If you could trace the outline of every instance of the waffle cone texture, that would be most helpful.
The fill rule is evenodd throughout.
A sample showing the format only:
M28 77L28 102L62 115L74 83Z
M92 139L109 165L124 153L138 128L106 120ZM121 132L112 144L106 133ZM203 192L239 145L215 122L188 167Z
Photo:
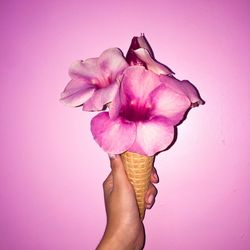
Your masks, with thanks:
M147 191L149 186L154 156L149 156L141 155L139 154L126 151L126 152L122 153L121 156L122 161L124 165L127 176L134 189L141 220L143 220L145 215L145 195Z

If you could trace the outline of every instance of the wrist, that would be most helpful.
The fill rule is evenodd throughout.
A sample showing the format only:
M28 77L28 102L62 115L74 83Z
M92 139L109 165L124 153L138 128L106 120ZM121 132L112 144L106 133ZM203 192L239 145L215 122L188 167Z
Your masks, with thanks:
M123 250L127 249L125 245L124 246L124 241L122 237L122 233L119 232L119 230L115 230L111 228L107 227L104 234L102 239L98 247L97 246L97 250L110 250L119 249Z
M128 233L121 229L117 229L113 230L112 227L107 227L104 234L102 239L96 250L114 250L118 249L121 250L139 250L142 248L138 246L137 237L136 235L132 241L131 238L128 234Z

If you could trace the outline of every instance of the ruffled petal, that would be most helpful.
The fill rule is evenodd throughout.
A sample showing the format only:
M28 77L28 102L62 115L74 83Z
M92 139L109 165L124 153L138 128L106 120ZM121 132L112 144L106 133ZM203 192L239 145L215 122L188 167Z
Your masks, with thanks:
M90 98L93 94L95 90L94 86L89 84L84 81L80 79L74 79L70 81L62 93L61 92L61 97L60 101L61 101L71 106L75 106L74 107L81 105Z
M99 83L99 81L103 81L101 72L98 66L97 67L98 58L89 58L84 61L82 60L78 60L76 61L70 66L69 71L69 76L73 79L83 79L90 84L91 84L95 85Z
M167 118L168 118L172 125L176 125L178 123L182 120L184 115L186 112L190 107L191 103L188 97L184 94L180 92L176 92L174 89L170 88L166 85L163 84L156 89L156 90L151 93L151 97L153 101L153 108L151 112L151 116L163 116Z
M137 123L137 132L136 139L134 143L128 150L129 151L138 153L144 155L151 156L158 152L163 150L165 149L170 145L174 138L174 127L169 124L168 119L161 117L156 117L148 121L140 122Z
M99 111L103 109L103 106L107 104L113 100L115 95L118 90L119 86L119 82L117 81L116 81L105 88L97 89L89 100L87 100L83 106L83 110L86 111Z
M104 51L98 59L98 64L101 71L103 75L103 77L109 79L110 82L113 82L117 77L120 74L128 67L128 65L121 51L117 48L112 48Z
M120 93L119 89L118 89L113 100L112 101L109 106L109 115L111 119L116 119L118 117L121 110L121 104Z
M192 104L192 107L195 107L201 105L205 103L201 98L199 94L197 89L187 80L183 80L182 82L181 80L181 86L183 90L183 92L187 95L190 100Z
M104 51L99 58L90 58L84 61L80 60L77 61L71 65L69 70L69 74L72 79L63 92L61 96L61 100L74 106L85 104L83 109L87 111L93 111L102 110L104 105L110 102L114 97L118 87L117 83L121 77L121 74L128 65L123 56L121 51L117 48L113 48Z
M191 107L196 106L198 106L205 103L201 98L199 94L197 89L188 81L186 80L180 81L172 76L171 77L162 75L160 77L161 82L162 82L167 86L173 90L173 91L182 95L186 95L189 99L191 103Z
M106 50L101 54L99 58L91 58L84 60L79 60L75 62L71 65L69 70L69 74L72 79L84 79L85 82L92 84L99 88L105 87L114 82L117 77L122 73L124 69L128 67L128 65L120 50L116 48L112 48Z
M148 50L144 49L145 48L141 48L134 51L135 53L138 57L141 60L145 63L148 69L159 75L162 74L166 75L173 74L174 74L174 72L166 66L158 62L152 58Z
M140 48L142 48L146 49L151 57L154 58L153 52L148 42L147 41L147 40L144 35L141 35L141 36L137 38Z
M102 112L93 118L91 122L91 131L95 140L103 150L110 154L119 154L124 152L134 143L136 135L136 127L134 123L125 120L119 117L117 119L113 120L110 119L108 112Z
M161 84L159 78L160 77L151 71L146 70L143 66L131 66L124 71L124 76L121 83L120 96L122 105L124 105L128 104L132 101L133 102L139 102L142 106L146 102L151 91L152 91L156 88Z

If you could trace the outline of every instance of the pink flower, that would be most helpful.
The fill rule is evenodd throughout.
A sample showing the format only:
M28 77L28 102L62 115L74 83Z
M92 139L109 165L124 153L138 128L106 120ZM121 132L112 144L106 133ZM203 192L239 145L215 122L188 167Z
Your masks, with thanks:
M95 111L102 110L106 104L112 101L119 87L119 82L121 75L128 65L122 53L119 49L115 48L110 49L106 50L97 58L90 58L84 61L80 60L76 61L69 69L69 74L72 79L68 84L64 90L61 95L61 101L72 106L78 106L83 105L83 110L90 111Z
M127 54L126 57L127 62L131 65L141 65L157 74L161 74L168 75L174 74L174 72L166 66L158 62L155 58L152 50L143 33L140 37L133 37L132 41Z
M119 154L125 151L135 152L141 154L150 156L167 148L173 140L174 136L174 128L183 118L186 112L193 106L198 105L203 103L194 87L187 81L179 81L171 76L159 75L149 70L147 70L142 66L130 66L124 71L121 83L120 88L110 106L110 111L101 113L94 117L91 122L91 130L95 140L105 151L111 154Z

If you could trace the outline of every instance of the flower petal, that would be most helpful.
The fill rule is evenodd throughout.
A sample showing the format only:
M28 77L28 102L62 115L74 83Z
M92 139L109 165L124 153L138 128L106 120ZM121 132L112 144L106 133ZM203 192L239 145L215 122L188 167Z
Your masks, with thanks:
M61 94L61 101L72 106L77 106L81 105L92 96L95 90L94 86L89 84L82 80L78 79L74 79L70 81L64 90Z
M181 80L181 86L183 90L183 92L187 95L191 102L193 106L197 106L201 105L205 103L201 98L196 88L187 80L183 80L182 82Z
M173 89L166 85L162 84L156 90L151 93L151 97L153 101L153 108L151 112L151 116L163 116L167 118L168 118L172 125L176 125L178 123L182 120L185 113L190 107L191 104L190 101L186 95L180 92L177 92Z
M124 76L121 83L120 96L122 104L126 104L134 100L140 102L140 104L142 104L146 102L151 91L152 91L156 88L161 84L159 78L160 77L151 71L146 70L143 66L131 66L124 71Z
M87 83L92 84L99 88L105 87L114 82L118 75L122 73L124 69L128 67L128 65L120 50L117 48L112 48L106 50L101 54L99 58L91 58L84 60L79 60L75 62L71 65L69 70L69 74L72 79L84 79Z
M186 80L180 81L172 76L171 77L162 75L160 77L161 82L162 82L167 86L177 93L187 96L192 104L192 106L197 106L205 103L201 98L196 88L190 82Z
M113 82L117 77L120 74L128 67L128 65L121 51L117 48L111 48L106 50L105 50L98 59L98 64L101 71L104 77L109 79L110 82Z
M163 150L165 149L170 145L174 138L174 127L169 124L167 119L162 117L156 117L148 121L140 122L137 123L137 134L136 139L134 143L128 150L129 151L138 153L144 155L151 156L158 152Z
M142 48L146 49L151 57L154 58L154 55L152 50L147 40L144 35L143 33L141 36L137 38L138 43L140 48Z
M119 82L117 81L115 81L115 82L104 88L97 89L94 93L91 98L84 103L83 108L84 111L98 111L102 110L104 105L112 101L118 90L119 86Z
M99 58L90 58L84 61L79 60L70 66L69 73L72 79L63 92L61 98L64 102L69 103L74 106L78 106L84 104L84 110L91 111L102 110L104 105L111 101L114 97L118 87L116 82L121 78L121 74L128 65L120 50L116 48L111 48L103 52Z
M144 62L149 70L151 70L155 73L160 75L161 74L167 75L172 74L174 74L174 72L166 66L158 62L152 58L148 50L144 49L145 48L141 48L134 51L138 58Z
M107 112L102 112L93 118L91 122L91 131L95 140L99 145L105 151L110 154L119 154L125 151L134 143L136 135L136 127L134 123L126 121L120 117L114 120L111 120Z
M97 67L97 62L98 58L89 58L84 61L82 60L78 60L73 63L70 67L69 70L69 74L72 79L83 79L90 84L96 85L100 80L104 80L102 78L102 75L100 71L98 65Z
M119 89L118 89L113 100L112 101L109 106L109 115L111 119L116 119L118 117L121 110L121 104L120 93Z

